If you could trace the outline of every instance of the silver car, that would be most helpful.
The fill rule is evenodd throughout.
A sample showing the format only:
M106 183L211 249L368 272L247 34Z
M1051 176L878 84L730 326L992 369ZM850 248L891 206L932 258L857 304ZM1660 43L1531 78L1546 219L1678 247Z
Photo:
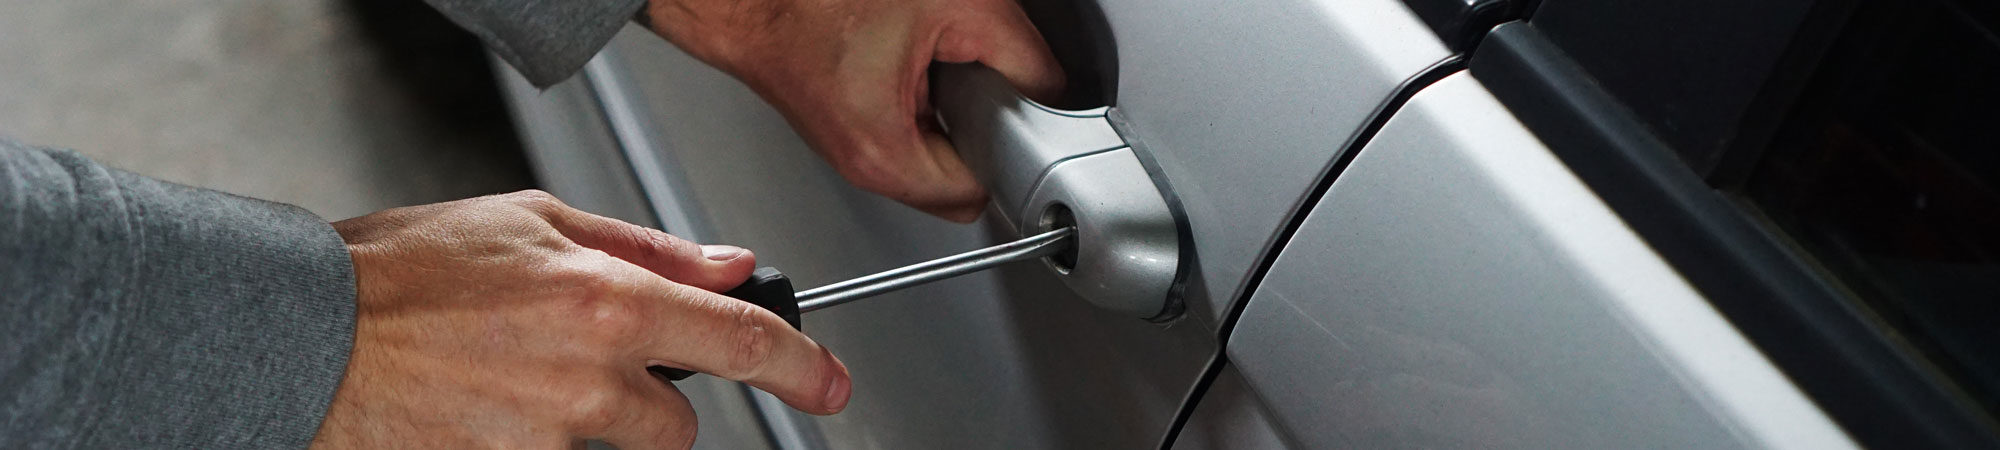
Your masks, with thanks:
M576 206L702 241L743 245L808 288L1074 224L1079 234L1073 251L808 314L804 330L847 362L855 388L845 413L811 418L740 384L700 376L677 383L700 411L699 448L822 448L1991 448L2000 445L2000 325L2000 76L2000 10L1973 0L1772 0L1757 2L1586 0L1026 0L1025 6L1073 78L1062 104L1036 105L978 66L935 67L933 97L951 138L995 198L978 224L954 225L854 188L816 158L778 114L742 85L636 27L625 31L576 78L543 92L501 69L507 95L543 186Z

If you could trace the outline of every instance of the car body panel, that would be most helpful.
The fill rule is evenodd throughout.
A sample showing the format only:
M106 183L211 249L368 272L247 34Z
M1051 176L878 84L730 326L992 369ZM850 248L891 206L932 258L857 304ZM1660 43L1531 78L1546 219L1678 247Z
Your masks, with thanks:
M1186 290L1189 315L1218 327L1248 276L1305 195L1374 113L1405 81L1451 55L1433 33L1399 0L1268 0L1249 2L1222 2L1202 0L1100 0L1117 52L1116 99L1110 114L1128 143L1152 159L1183 208L1192 236L1192 263Z
M1289 441L1281 427L1283 423L1276 419L1234 366L1225 366L1217 375L1203 395L1171 447L1174 450L1279 449L1300 447Z
M1343 171L1288 245L1249 304L1228 343L1228 355L1289 437L1309 448L1440 446L1494 448L1851 448L1855 444L1470 76L1459 72L1417 93Z

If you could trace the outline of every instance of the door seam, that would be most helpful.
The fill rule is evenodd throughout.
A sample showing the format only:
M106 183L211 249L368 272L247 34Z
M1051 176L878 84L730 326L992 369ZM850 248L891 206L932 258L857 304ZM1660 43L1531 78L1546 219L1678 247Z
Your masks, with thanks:
M1322 200L1338 177L1352 162L1361 150L1405 104L1419 92L1449 75L1465 70L1467 61L1463 54L1454 54L1435 63L1400 83L1389 97L1378 104L1360 130L1343 145L1337 157L1318 177L1312 190L1295 205L1285 225L1266 247L1257 264L1228 308L1223 320L1218 323L1216 352L1183 401L1172 422L1160 442L1160 450L1170 449L1198 406L1201 399L1228 363L1227 348L1229 338L1249 301L1284 249L1296 234L1313 207Z

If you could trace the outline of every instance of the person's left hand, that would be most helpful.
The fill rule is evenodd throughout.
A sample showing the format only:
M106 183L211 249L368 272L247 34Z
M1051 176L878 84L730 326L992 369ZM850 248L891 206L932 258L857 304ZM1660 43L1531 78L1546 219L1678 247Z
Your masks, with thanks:
M987 196L948 141L937 130L929 108L927 70L931 62L979 62L998 71L1026 95L1047 101L1062 91L1064 79L1047 46L1014 0L650 0L643 13L654 31L692 55L739 78L779 110L809 145L854 185L950 220L967 223L979 217Z
M809 414L832 414L845 408L852 388L847 369L830 352L764 308L715 293L739 285L755 267L754 254L732 246L701 246L662 232L572 209L545 192L528 192L393 209L333 224L348 245L357 283L355 342L346 372L313 444L314 448L579 448L584 439L601 439L625 449L688 448L695 437L696 419L686 396L647 369L654 366L694 370L750 384Z

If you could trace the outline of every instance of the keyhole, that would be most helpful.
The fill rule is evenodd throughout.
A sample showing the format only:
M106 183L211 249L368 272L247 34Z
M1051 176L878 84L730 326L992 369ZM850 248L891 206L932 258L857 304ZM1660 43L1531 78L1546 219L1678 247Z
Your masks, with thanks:
M1040 219L1041 232L1051 231L1067 227L1075 227L1075 221L1072 211L1065 205L1061 203L1054 203L1045 209ZM1045 258L1060 274L1068 274L1073 268L1077 260L1077 250L1080 245L1080 232L1071 238L1072 242L1070 246L1058 253Z

